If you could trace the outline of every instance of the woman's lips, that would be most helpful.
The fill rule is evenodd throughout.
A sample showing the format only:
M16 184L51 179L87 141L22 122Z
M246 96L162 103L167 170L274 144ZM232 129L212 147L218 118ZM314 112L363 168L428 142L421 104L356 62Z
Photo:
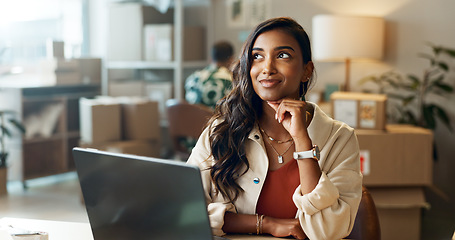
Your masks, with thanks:
M262 86L268 88L274 87L274 86L278 85L281 81L276 79L264 79L259 81Z

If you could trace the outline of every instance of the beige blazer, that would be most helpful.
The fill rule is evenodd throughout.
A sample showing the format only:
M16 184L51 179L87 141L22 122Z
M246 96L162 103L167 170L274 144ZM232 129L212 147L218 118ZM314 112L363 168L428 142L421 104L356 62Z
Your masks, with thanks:
M298 210L296 218L299 218L302 227L309 239L340 239L348 235L352 229L361 197L362 177L360 170L359 151L357 139L353 129L341 122L331 119L315 103L310 103L314 108L314 114L313 119L308 127L308 132L313 143L318 145L321 152L319 164L322 170L322 174L316 187L312 192L304 195L300 194L300 186L294 191L293 200ZM227 203L217 191L211 181L209 167L214 163L209 144L209 129L205 129L199 139L189 158L188 163L198 166L201 170L201 174L208 206L208 211L212 229L215 235L224 235L222 228L224 221L224 215L226 211L248 214L255 214L257 202L268 171L268 160L263 140L258 127L256 125L249 135L249 139L246 143L246 153L250 166L249 170L237 180L244 191L233 204Z

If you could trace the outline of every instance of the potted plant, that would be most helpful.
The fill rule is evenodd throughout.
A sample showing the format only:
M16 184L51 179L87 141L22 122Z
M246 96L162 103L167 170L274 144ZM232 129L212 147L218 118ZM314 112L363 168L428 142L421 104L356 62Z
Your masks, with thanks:
M393 71L386 72L378 76L368 76L360 80L360 84L371 82L375 83L379 88L379 92L387 95L390 101L388 106L389 110L388 117L393 122L414 125L434 130L436 127L437 117L451 131L453 131L450 119L443 105L431 100L437 97L446 97L454 91L453 86L455 79L454 77L450 78L448 74L449 69L449 65L441 55L444 55L450 59L455 59L455 49L429 44L432 49L432 54L420 54L421 57L429 60L430 66L424 70L422 77L411 74L404 77L400 74Z
M18 121L14 118L9 116L14 114L14 111L6 110L0 112L0 195L6 194L7 172L7 166L8 150L5 145L6 137L12 137L12 128L16 128L18 130L22 133L25 133L25 127Z

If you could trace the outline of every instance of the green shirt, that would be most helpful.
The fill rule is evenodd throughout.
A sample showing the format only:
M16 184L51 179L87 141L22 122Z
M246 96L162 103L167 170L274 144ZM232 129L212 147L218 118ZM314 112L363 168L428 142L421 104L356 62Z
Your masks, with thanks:
M218 67L211 65L201 70L197 71L192 74L186 79L185 86L185 97L186 101L192 104L202 104L214 108L218 100L222 98L231 90L232 82L232 75L230 71L225 67Z

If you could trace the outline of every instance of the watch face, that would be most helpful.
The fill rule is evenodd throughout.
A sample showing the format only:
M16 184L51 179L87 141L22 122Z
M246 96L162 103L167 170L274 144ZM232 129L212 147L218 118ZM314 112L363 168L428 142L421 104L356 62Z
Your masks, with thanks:
M314 157L318 160L320 159L320 151L318 146L316 145L314 145L313 153Z

